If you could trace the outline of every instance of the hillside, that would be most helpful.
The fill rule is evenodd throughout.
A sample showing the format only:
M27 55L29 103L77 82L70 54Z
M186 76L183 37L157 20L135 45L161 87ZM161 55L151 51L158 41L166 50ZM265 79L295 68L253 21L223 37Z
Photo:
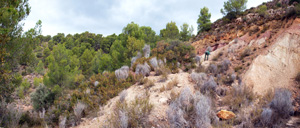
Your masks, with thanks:
M229 12L222 18L213 23L208 22L195 36L191 35L194 28L185 23L181 27L180 32L175 22L169 21L158 36L151 27L137 25L134 21L124 27L122 33L118 35L114 34L107 36L86 32L79 34L69 34L59 33L53 37L40 35L41 27L41 21L37 22L36 27L23 34L14 25L8 33L1 38L0 60L0 127L60 127L89 128L100 127L117 128L136 127L207 128L231 127L235 128L270 127L300 127L300 5L299 0L274 0L240 12ZM22 6L17 3L9 8L22 11L29 4L25 1ZM209 10L204 7L199 14ZM209 50L208 60L205 55ZM24 13L25 18L30 13Z
M148 94L149 98L149 103L153 105L153 109L148 116L148 125L155 127L168 127L170 124L170 117L168 117L168 107L175 100L170 94L175 92L178 96L188 87L191 91L192 95L196 95L198 83L193 78L192 72L200 72L206 69L210 70L213 65L217 65L217 71L205 71L209 75L214 77L218 85L216 88L216 97L212 99L212 113L216 113L221 110L232 110L237 116L232 123L225 121L216 121L216 115L211 117L211 121L217 126L228 127L232 126L239 127L256 127L264 123L264 118L272 118L270 117L260 117L259 113L265 110L268 102L272 101L272 95L280 89L285 88L291 91L293 98L292 100L294 113L299 113L299 99L300 93L299 83L295 82L295 78L300 70L300 19L293 16L289 17L286 10L295 6L289 6L285 8L270 9L267 11L270 15L268 19L262 17L255 13L250 13L242 17L237 18L234 22L223 25L221 20L214 23L215 28L206 33L201 33L196 36L192 44L203 60L204 52L208 46L212 46L212 51L208 61L201 60L201 64L194 70L187 73L182 73L170 74L167 82L159 82L158 76L150 76L146 78L154 81L154 86L148 89L144 89L144 85L135 85L126 90L128 94L125 99L126 102L131 102L137 95ZM87 119L78 127L100 127L109 126L109 116L113 115L114 104L120 99L120 95L111 100L107 105L101 108L99 116L91 120ZM282 124L275 124L281 127L298 127L300 121L296 114L288 120L284 120ZM163 86L167 86L168 82L177 78L178 85L167 91L158 91ZM225 59L231 62L229 69L220 74L214 74L221 69ZM246 84L245 90L237 87L241 83ZM238 75L231 82L232 74ZM234 99L242 97L244 101L238 101ZM241 106L235 108L236 102ZM229 94L240 92L245 94ZM256 122L259 124L248 124L252 122ZM180 123L179 116L178 118L177 122ZM270 1L267 5L273 4ZM245 17L246 21L241 20ZM263 120L262 122L257 120Z

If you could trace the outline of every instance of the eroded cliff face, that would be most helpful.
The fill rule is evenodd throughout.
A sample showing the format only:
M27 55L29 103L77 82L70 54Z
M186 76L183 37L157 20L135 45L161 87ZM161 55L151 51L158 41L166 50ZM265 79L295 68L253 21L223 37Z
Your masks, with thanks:
M295 77L300 70L300 19L296 19L293 24L285 31L279 35L271 47L267 50L265 54L260 55L254 59L249 69L245 74L244 78L244 82L248 85L253 87L254 92L261 94L265 94L269 89L280 88L292 88L288 85L291 85Z

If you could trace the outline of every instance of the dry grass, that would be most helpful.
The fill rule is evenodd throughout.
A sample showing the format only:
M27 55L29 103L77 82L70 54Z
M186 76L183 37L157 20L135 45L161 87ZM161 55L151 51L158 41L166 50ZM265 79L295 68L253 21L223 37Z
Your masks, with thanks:
M139 81L140 85L142 85L146 84L150 81L149 80L148 78L143 78Z
M170 90L175 86L177 86L179 82L178 81L176 77L175 79L174 79L168 83L167 82L166 89L166 90Z
M144 84L144 88L147 89L151 88L151 87L155 86L155 84L152 80L148 80L148 78L146 84Z
M159 89L161 93L162 92L166 91L166 90L165 86L164 86Z
M168 73L164 72L163 73L161 76L159 81L162 82L166 82L164 81L168 80Z
M171 99L169 100L174 101L179 95L179 93L178 93L173 90L172 90L170 94Z

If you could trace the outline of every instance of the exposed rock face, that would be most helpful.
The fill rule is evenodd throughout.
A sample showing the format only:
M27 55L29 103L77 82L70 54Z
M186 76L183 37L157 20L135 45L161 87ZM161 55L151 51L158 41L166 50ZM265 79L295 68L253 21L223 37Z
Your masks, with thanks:
M273 44L265 55L259 55L253 62L250 68L246 73L244 78L244 82L248 85L253 87L254 92L260 94L264 94L268 89L277 88L282 88L287 87L292 80L300 70L300 24L299 19L296 19L294 25L290 27L287 31L282 33L277 39L274 44Z
M226 120L231 119L236 117L236 116L233 112L224 110L222 110L218 112L217 115L218 117L224 120Z

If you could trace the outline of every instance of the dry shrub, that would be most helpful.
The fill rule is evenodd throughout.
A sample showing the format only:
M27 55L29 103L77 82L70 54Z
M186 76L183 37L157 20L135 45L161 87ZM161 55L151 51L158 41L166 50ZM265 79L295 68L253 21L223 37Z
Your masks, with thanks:
M195 72L200 73L201 72L205 72L205 69L200 63L199 66L196 67Z
M203 85L198 85L199 83L197 84L198 88L199 86L201 90L201 93L205 94L206 93L212 92L216 92L216 90L217 84L212 76L211 75L209 79L205 81Z
M222 60L221 67L220 71L221 70L220 72L224 72L223 73L227 71L229 68L229 67L231 64L230 60L226 59L223 61Z
M142 56L142 55L139 51L136 56L131 59L131 66L133 66L137 59L141 58Z
M161 91L159 92L163 92L166 91L166 87L164 86L163 86L159 89Z
M115 73L116 78L119 80L123 79L127 79L127 78L129 74L129 67L127 66L122 66L121 68L116 70Z
M76 123L78 120L78 124L80 122L83 112L86 108L87 106L83 103L79 101L80 102L76 102L78 103L74 106L74 114L76 117L76 121L77 119Z
M151 69L147 62L146 62L142 65L143 64L139 64L136 66L135 73L136 74L142 74L144 76L149 76L150 74Z
M168 80L168 76L171 72L170 69L169 69L165 67L160 67L157 72L156 74L161 74L160 80L158 81L162 82L166 82L164 81Z
M207 69L207 73L217 74L218 70L218 67L214 64L210 64Z
M193 72L193 74L192 72L190 76L193 82L194 81L197 85L198 83L203 84L206 79L207 79L207 75L206 74L202 72L203 73L197 73Z
M138 79L139 85L143 85L147 83L149 80L148 78L144 78L142 77Z
M112 115L110 118L110 125L112 125L108 127L117 127L121 128L134 127L149 127L148 117L152 110L153 106L149 101L149 97L136 97L135 100L128 103L126 102L122 102L122 103L118 101L117 102Z
M230 106L231 110L235 112L239 110L242 106L246 106L250 103L255 99L255 95L254 95L252 87L250 87L244 84L240 84L242 85L233 85L230 91L226 97L225 95L224 101L223 103Z
M145 44L143 50L142 48L143 52L145 58L149 58L150 56L150 52L151 48L150 50L150 45Z
M173 101L177 98L178 98L179 94L179 93L175 92L175 90L172 90L170 94L170 100Z
M279 88L275 89L275 93L273 96L272 94L270 95L274 97L273 98L270 103L270 96L267 96L265 99L268 101L262 102L267 105L263 110L261 113L259 120L260 121L260 125L264 127L284 127L291 114L292 112L293 114L292 96L290 91L286 89L281 88L277 89ZM271 93L271 91L267 92L270 93Z
M195 62L199 65L201 62L201 56L197 55L194 59L195 59Z
M123 90L119 95L119 99L121 103L124 102L127 95L127 91L125 90Z
M157 58L155 57L154 57L150 59L149 62L152 67L154 70L158 68L159 67Z
M149 89L154 86L155 86L155 84L152 80L148 80L146 84L144 86L145 89Z
M262 124L264 127L271 126L273 122L273 116L272 118L273 114L273 110L269 108L264 108L261 114L261 118L260 116L261 120L260 118Z
M170 74L171 73L170 69L164 66L159 66L159 67L155 69L155 75L158 75L156 76L160 75L165 74L163 73Z
M278 114L278 118L283 118L285 119L290 117L290 113L293 112L292 97L292 95L290 91L286 89L280 88L282 89L277 89L275 90L275 94L273 99L270 104L270 108L272 109Z
M234 82L234 79L235 81L237 77L235 73L233 73L230 75L224 76L222 79L223 84L230 85Z
M9 127L18 127L19 123L20 120L23 113L23 111L20 107L15 104L11 103L7 103L3 100L1 101L0 102L0 126Z
M198 91L195 95L191 92L190 88L187 87L183 89L178 97L172 101L167 111L166 112L167 114L170 127L211 127L211 120L212 116L215 116L212 111L211 108L211 101L209 97L203 95L199 92Z
M59 128L65 128L66 127L66 123L67 119L65 116L60 116L59 119Z
M177 78L173 79L172 81L168 82L166 86L166 90L170 90L175 86L177 86L179 82L178 82Z

